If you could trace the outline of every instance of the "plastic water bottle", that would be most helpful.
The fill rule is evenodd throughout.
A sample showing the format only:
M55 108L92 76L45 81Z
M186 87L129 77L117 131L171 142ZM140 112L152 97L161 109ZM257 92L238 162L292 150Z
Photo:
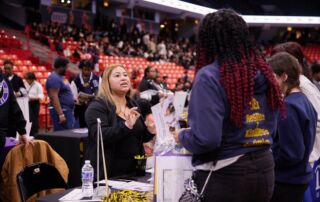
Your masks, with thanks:
M93 184L94 174L94 170L90 163L90 160L85 160L85 163L82 168L82 193L83 197L92 197L93 195Z

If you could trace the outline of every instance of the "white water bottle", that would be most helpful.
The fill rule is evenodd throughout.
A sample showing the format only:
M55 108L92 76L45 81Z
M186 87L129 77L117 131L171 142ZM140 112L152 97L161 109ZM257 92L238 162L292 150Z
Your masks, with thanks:
M82 168L82 193L83 197L92 197L93 195L93 184L94 174L94 170L90 163L90 160L85 160L85 163Z

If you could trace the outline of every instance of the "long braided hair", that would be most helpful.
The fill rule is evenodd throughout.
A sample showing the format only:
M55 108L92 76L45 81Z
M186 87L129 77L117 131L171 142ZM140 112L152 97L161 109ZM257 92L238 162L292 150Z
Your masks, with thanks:
M253 96L254 92L254 78L259 70L265 77L268 83L267 96L268 105L272 110L283 109L283 102L280 89L273 75L272 71L267 64L263 56L253 45L249 38L249 31L246 23L235 11L228 9L222 9L216 12L208 14L203 19L198 32L197 57L197 70L204 66L209 64L217 60L220 66L221 80L226 92L227 98L231 108L230 115L230 119L236 126L240 127L244 119L245 111L248 107L249 103Z

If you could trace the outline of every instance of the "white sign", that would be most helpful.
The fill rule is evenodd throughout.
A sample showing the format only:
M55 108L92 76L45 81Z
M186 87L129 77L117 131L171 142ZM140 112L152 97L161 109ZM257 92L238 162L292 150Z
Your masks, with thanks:
M31 121L29 119L29 98L27 97L17 97L16 99L18 104L19 104L21 110L23 114L24 118L26 121L27 122Z

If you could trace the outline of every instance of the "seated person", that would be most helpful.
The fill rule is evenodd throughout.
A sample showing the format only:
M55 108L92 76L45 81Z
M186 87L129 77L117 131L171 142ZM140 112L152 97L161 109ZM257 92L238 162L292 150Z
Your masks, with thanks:
M85 156L86 159L90 160L94 169L96 169L97 163L97 118L100 118L105 152L107 171L108 177L113 177L117 176L130 175L135 172L136 162L133 156L140 155L144 155L143 143L152 139L155 132L155 125L148 122L146 124L140 114L138 106L128 95L130 92L131 85L127 70L121 65L112 65L105 69L103 74L101 86L99 89L97 97L89 105L85 115L87 126L88 124L89 136L89 142ZM99 160L100 174L99 178L103 178L103 170L102 155Z

